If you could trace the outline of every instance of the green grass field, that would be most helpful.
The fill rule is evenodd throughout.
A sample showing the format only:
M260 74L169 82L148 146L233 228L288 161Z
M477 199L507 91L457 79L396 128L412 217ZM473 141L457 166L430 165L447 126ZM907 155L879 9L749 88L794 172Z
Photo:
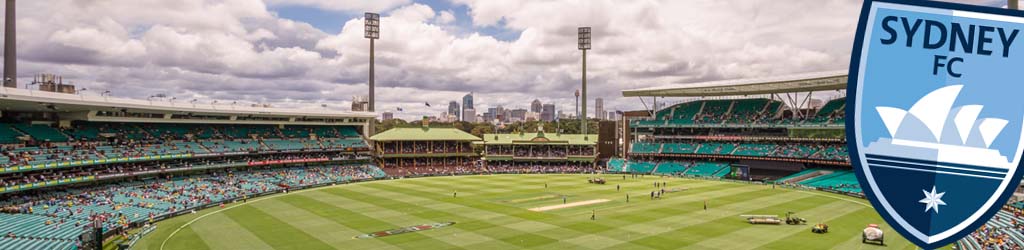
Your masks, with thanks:
M729 182L651 177L622 180L621 175L604 175L609 181L606 185L588 184L586 175L494 175L481 176L439 177L369 182L302 191L250 200L247 204L232 204L223 209L216 208L159 222L158 230L142 239L133 249L195 250L200 249L585 249L915 249L913 245L893 232L864 200L819 192L794 190ZM749 225L739 214L771 214L784 215L789 210L808 220L808 225ZM450 221L458 223L450 227L370 239L353 239L356 235L423 224ZM886 247L862 244L860 231L869 223L881 224L887 235ZM612 201L597 204L532 213L530 208L562 204L561 195L567 196L569 202L603 199ZM685 188L689 190L669 194L661 200L649 199L655 181L667 181L670 188ZM811 225L819 222L830 224L829 234L814 234L810 232ZM710 202L710 211L703 211L704 199ZM591 220L592 210L596 210L597 220ZM627 193L632 197L628 204L625 199ZM616 185L622 185L622 191L616 191ZM451 197L456 190L458 198Z

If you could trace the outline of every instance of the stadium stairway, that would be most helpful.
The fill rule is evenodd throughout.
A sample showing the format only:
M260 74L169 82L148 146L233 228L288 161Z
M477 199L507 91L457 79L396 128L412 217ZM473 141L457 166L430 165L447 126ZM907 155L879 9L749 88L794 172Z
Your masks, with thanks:
M786 176L776 180L775 183L798 183L804 180L820 176L826 174L826 172L819 169L807 169L797 173Z
M690 117L691 120L695 119L695 118L698 114L702 114L704 111L707 104L707 102L701 102L701 104L699 110L691 116Z
M612 157L607 164L607 168L609 172L625 172L625 166L626 164L624 159Z
M209 148L205 145L201 143L196 143L198 147L208 153L213 153L214 151Z
M57 142L66 142L70 140L70 138L58 130L47 125L37 124L14 124L11 128L15 130L31 136L33 138L40 141Z
M17 138L25 135L24 134L12 128L10 124L0 123L0 144L11 144L18 143L21 141Z
M687 169L687 171L683 174L694 176L712 177L716 176L719 177L723 176L729 172L719 175L723 168L727 167L728 164L709 162L699 162Z
M151 133L137 124L128 124L128 126L130 126L134 128L135 130L139 131L139 133L144 135L146 139L147 138L158 138Z
M723 114L726 115L732 114L732 112L736 105L737 101L731 101L728 108L726 110Z
M730 173L731 171L731 170L727 164L720 169L711 175L719 178L724 177Z
M654 170L654 174L674 174L683 173L687 170L688 166L686 164L682 164L677 162L664 162L658 164Z
M627 172L636 173L650 173L654 170L655 166L655 164L650 162L627 162L625 169Z

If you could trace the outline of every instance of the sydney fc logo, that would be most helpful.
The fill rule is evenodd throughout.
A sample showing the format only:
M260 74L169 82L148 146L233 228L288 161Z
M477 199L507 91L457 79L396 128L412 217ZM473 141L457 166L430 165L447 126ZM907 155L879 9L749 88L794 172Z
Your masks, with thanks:
M877 0L864 3L853 50L848 91L847 132L851 159L865 193L876 209L896 231L923 248L932 249L952 243L984 224L1001 208L1020 182L1019 170L1024 142L1024 80L1019 75L1024 64L1024 41L1017 42L1024 27L1024 12L937 2Z

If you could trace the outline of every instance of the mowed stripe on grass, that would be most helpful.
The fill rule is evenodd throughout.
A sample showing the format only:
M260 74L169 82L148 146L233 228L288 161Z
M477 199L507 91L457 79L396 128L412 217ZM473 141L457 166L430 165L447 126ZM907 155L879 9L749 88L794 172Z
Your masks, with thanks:
M273 249L273 247L267 244L259 237L247 230L237 230L242 227L223 213L219 213L208 216L189 227L192 230L199 236L199 238L213 249L225 249L235 247L254 250L262 250Z
M618 175L605 175L607 185L588 184L586 180L591 175L494 175L485 176L436 177L357 183L274 197L209 216L180 232L169 241L167 250L190 249L262 249L252 238L274 249L631 249L875 249L859 243L859 231L865 224L882 222L872 209L822 193L811 194L767 186L704 180L652 177L622 180ZM809 234L809 226L768 226L747 224L740 214L773 214L784 215L789 210L808 218L810 224L821 221L831 224L833 233L823 235ZM552 194L567 195L569 202L608 198L609 202L542 212L529 212L528 208L562 203L561 198L513 203L504 201ZM449 221L458 222L450 227L371 239L352 239L354 235L423 224ZM668 182L668 187L685 187L686 191L671 193L657 201L647 197L656 182ZM223 237L230 237L232 226L244 231L238 239L246 239L251 246L221 242L211 244L221 236L213 231L227 231ZM910 245L903 238L891 237L889 248L902 249ZM180 241L195 241L201 243L191 248ZM712 208L705 213L702 208L706 199ZM591 211L596 211L598 220L590 220ZM178 217L161 223L177 224ZM153 235L167 235L162 227ZM632 200L626 204L624 197L628 192ZM226 219L238 225L215 222ZM209 222L222 225L210 228ZM459 197L451 196L456 189Z
M263 241L275 249L305 249L309 250L330 249L335 249L335 248L274 217L252 206L241 206L234 209L228 210L223 213L240 225L243 229L253 233ZM221 240L232 240L230 238Z
M481 232L482 236L492 240L507 241L511 244L521 247L531 247L540 242L551 242L556 240L541 236L492 223L493 219L501 215L489 216L489 212L472 208L452 209L452 211L466 211L457 213L424 207L405 200L417 200L412 196L399 192L395 192L376 189L381 186L367 186L359 187L361 188L372 187L361 192L341 192L337 190L327 190L323 192L360 202L369 203L384 209L389 208L414 208L409 211L402 212L402 216L411 216L416 218L402 220L408 223L421 224L435 222L445 222L452 221L457 222L453 229L459 230L467 225L471 226L474 232ZM422 232L427 235L441 234L441 230ZM428 200L432 203L445 202L441 200ZM495 231L497 234L488 234L483 232ZM366 193L374 193L380 196L371 196ZM466 232L456 232L451 234L470 233ZM465 210L476 210L471 213ZM467 217L475 215L482 217ZM450 199L459 200L454 198Z
M412 225L403 225L368 216L361 212L351 210L340 205L353 203L331 203L325 202L313 197L323 191L318 191L305 194L282 197L282 201L331 221L362 232L360 234L393 229ZM356 246L381 243L397 247L404 245L418 245L426 247L447 249L456 247L443 241L437 240L422 234L414 233L412 234L407 234L402 237L390 237L370 239L351 239L354 235L344 238ZM323 200L331 201L328 198ZM322 190L327 191L332 189Z
M369 241L349 241L354 236L363 234L361 231L350 228L338 223L334 220L310 212L306 206L297 206L279 199L273 199L253 204L253 206L268 214L269 214L290 225L329 245L339 248L341 246L352 247L345 244L348 243L359 243L359 247L371 247L377 249L398 249L382 242Z

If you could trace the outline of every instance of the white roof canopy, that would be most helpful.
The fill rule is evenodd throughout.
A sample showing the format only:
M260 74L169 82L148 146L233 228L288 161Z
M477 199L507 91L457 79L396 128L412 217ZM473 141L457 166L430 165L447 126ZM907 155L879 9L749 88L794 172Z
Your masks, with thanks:
M623 97L632 97L636 96L643 97L649 96L666 97L697 97L720 96L736 96L781 93L789 93L845 89L847 85L847 70L838 71L819 72L757 78L737 79L703 82L670 84L662 87L623 90Z

